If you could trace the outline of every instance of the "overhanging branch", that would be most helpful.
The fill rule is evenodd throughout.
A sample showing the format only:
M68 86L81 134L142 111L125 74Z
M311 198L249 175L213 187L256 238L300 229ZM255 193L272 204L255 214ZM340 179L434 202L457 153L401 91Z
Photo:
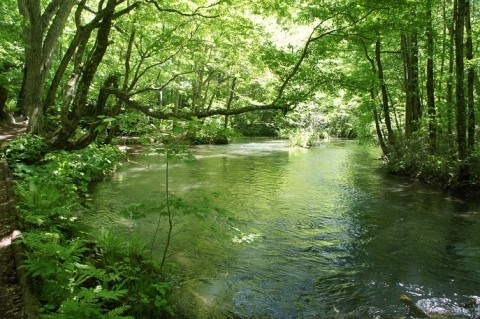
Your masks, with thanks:
M117 89L110 88L105 90L119 99L128 106L154 118L161 119L165 119L176 118L180 119L205 118L217 115L237 115L245 113L266 110L280 110L285 113L292 109L293 103L285 104L282 105L268 104L251 105L235 109L215 109L196 113L190 112L181 112L177 114L153 109L151 107L142 104L130 98L131 96Z
M207 9L211 8L221 3L221 1L219 1L207 6L200 6L196 8L193 12L189 13L180 11L180 10L169 8L163 8L159 5L157 1L153 0L147 0L146 3L151 3L156 7L159 12L165 12L178 14L178 15L190 17L197 16L205 18L217 18L220 16L218 15L206 15L199 12L200 10Z

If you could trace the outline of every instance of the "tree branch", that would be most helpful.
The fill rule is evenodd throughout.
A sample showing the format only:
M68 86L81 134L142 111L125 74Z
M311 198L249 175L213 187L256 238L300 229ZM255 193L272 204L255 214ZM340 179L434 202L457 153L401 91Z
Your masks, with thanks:
M121 16L126 14L140 6L141 2L139 1L137 1L127 7L114 13L113 17L113 21L114 20Z
M158 88L144 88L136 91L130 94L131 96L136 95L149 91L161 91L173 81L179 77L183 75L195 73L194 71L186 71L188 72L184 72L176 74L172 77L164 84Z
M221 1L219 1L210 5L206 6L200 6L191 13L182 12L178 10L169 8L164 8L160 7L160 6L156 0L147 0L146 3L151 3L156 7L159 12L165 12L178 14L182 16L192 17L193 16L199 16L205 18L217 18L220 16L218 15L206 15L198 12L201 10L204 9L208 9L217 5L221 3Z
M136 101L130 99L131 96L117 89L110 88L105 91L115 96L128 106L156 119L168 119L172 118L185 119L190 119L194 117L199 118L205 118L217 115L236 115L251 112L265 110L280 110L284 112L289 109L293 104L293 103L281 105L267 104L251 105L235 109L215 109L207 111L195 113L191 112L181 112L178 114L153 109Z
M272 104L276 104L282 97L285 90L287 86L293 78L298 72L303 62L308 54L308 50L311 44L315 41L323 37L336 32L336 29L325 32L319 35L314 37L314 35L319 27L321 26L322 22L313 29L309 37L304 46L300 57L295 64L291 71L283 82L278 91L276 98Z
M44 29L47 27L55 13L58 9L62 2L62 0L55 0L50 2L42 15L41 20L42 18L42 25Z

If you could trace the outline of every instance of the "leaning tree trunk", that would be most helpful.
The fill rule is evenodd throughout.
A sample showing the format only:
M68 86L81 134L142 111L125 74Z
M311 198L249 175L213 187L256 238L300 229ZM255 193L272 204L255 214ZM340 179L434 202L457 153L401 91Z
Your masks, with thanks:
M391 119L390 114L387 88L386 86L383 69L383 65L381 59L381 45L380 38L378 35L375 45L375 58L377 66L377 73L380 84L381 93L382 99L382 105L384 113L385 120L385 124L387 131L387 140L391 147L395 147L395 138L391 123Z
M64 30L66 22L72 9L76 2L75 0L50 1L42 14L41 4L41 0L18 0L18 7L21 14L25 20L24 28L25 54L24 80L19 99L19 107L24 115L29 115L29 120L28 131L32 133L39 133L42 127L43 115L42 96L46 77L50 69L54 55L58 45L59 40Z
M380 117L377 110L376 103L376 99L377 93L373 84L370 89L370 95L372 102L372 112L373 118L375 125L377 137L381 148L384 155L388 155L389 151L384 138L380 123ZM363 40L361 40L362 48L364 52L365 56L369 62L371 69L372 75L378 76L374 59L369 56L367 45Z
M88 96L90 89L98 68L103 59L109 45L109 36L112 28L115 10L117 4L116 0L109 0L104 10L105 15L98 29L94 48L84 66L82 70L82 74L78 82L78 87L73 98L72 105L69 110L63 110L62 122L60 128L51 140L51 146L55 149L70 149L77 148L74 142L69 142L69 140L75 133L77 126L88 107Z

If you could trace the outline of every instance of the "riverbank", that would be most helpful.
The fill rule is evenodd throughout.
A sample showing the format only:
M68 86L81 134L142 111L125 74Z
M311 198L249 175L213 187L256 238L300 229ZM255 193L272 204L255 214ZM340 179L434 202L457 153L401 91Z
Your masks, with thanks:
M36 149L44 145L41 138L27 135L10 142L7 156L15 178L18 220L22 233L22 245L25 249L22 271L29 274L36 297L41 303L42 314L51 318L110 318L114 317L155 318L166 318L171 311L167 298L170 289L170 283L166 282L159 266L152 261L145 252L146 243L131 242L112 233L100 231L103 225L86 225L81 218L92 209L87 201L91 184L112 173L125 155L117 146L91 145L81 150L69 152L61 151L49 152L39 160ZM0 318L25 319L35 318L25 314L28 304L24 302L24 311L18 310L18 318L11 315ZM0 314L13 313L12 309L5 309ZM16 300L5 294L5 300ZM17 262L8 269L17 269ZM41 160L41 165L34 164Z
M26 318L23 295L24 287L22 287L17 270L16 257L16 251L12 243L18 233L17 229L17 220L11 175L8 166L5 161L0 161L0 266L0 318L22 319Z
M17 229L16 221L17 217L14 208L14 202L12 196L12 180L5 163L0 163L0 260L0 318L23 319L25 318L22 290L17 271L15 260L15 253L11 243L14 230ZM11 125L5 122L0 122L0 150L18 135L23 133L26 129L26 125Z
M430 186L430 187L439 189L452 196L465 201L478 199L480 195L480 167L471 164L468 176L464 180L460 180L459 163L454 161L448 161L444 159L436 161L437 165L432 165L431 161L427 159L423 162L418 161L414 163L409 163L395 158L383 164L382 170L387 174L403 177L413 181L418 181ZM438 164L442 162L445 162L441 165Z

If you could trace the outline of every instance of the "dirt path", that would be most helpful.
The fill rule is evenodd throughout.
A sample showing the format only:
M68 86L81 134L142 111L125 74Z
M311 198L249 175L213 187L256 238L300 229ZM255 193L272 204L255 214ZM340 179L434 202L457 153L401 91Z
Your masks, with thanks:
M15 218L12 184L12 180L5 162L0 161L0 318L11 319L24 319L25 317L23 302L22 287L19 282L13 248L11 242L16 223ZM25 126L15 125L15 126L4 123L0 123L0 151L10 141L14 139L19 134L25 131Z
M18 135L23 133L26 129L26 125L24 124L15 124L17 125L7 123L5 122L0 122L0 149L2 149L6 144L12 140Z

